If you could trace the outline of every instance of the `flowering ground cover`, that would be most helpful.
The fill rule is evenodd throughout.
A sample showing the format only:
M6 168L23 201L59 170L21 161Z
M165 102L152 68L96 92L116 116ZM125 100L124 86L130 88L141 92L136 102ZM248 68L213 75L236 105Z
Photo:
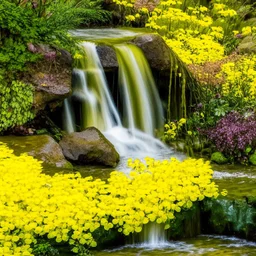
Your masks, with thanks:
M79 173L67 174L57 174L50 176L42 173L42 167L41 162L25 154L17 156L4 144L0 142L0 255L42 255L43 245L39 251L41 238L49 241L49 245L60 244L68 246L72 252L84 255L86 249L97 246L95 235L98 229L109 230L113 229L125 235L141 231L143 226L150 222L164 223L167 230L175 220L175 216L192 207L194 202L201 201L205 198L217 198L219 194L217 185L211 180L213 172L208 162L202 160L188 159L182 162L175 159L159 161L149 158L145 162L129 160L128 164L131 169L129 176L117 171L112 172L107 182L90 177L82 178Z
M183 67L172 60L171 77L170 81L175 81L174 87L170 82L168 100L167 117L163 139L168 143L182 139L186 141L186 152L193 155L193 148L196 142L204 151L204 145L212 145L207 148L207 152L219 151L220 147L208 136L210 131L215 128L219 121L231 112L236 112L243 116L245 120L249 113L254 115L256 108L255 98L256 94L256 65L255 50L250 50L256 48L256 28L254 20L255 14L253 3L249 1L217 0L206 1L188 0L169 0L153 1L149 4L144 1L124 0L114 0L127 25L136 26L144 26L161 35L174 53L185 65L199 84L196 90L189 83ZM256 161L248 161L249 158L254 159L256 155L255 143L256 137L252 137L245 147L251 147L250 153L235 150L227 154L224 150L220 150L230 162L237 161L247 164L250 162L256 165ZM186 103L187 91L191 90L196 95L197 91L201 91L196 104ZM181 105L179 115L171 106L171 101L175 101L175 105ZM182 88L182 95L172 96L177 86ZM244 135L235 133L233 138L238 137L242 141ZM179 125L179 118L186 118L184 125ZM220 139L224 140L229 134L222 134ZM247 160L241 160L245 154ZM244 46L239 48L240 44ZM176 75L177 79L173 79Z

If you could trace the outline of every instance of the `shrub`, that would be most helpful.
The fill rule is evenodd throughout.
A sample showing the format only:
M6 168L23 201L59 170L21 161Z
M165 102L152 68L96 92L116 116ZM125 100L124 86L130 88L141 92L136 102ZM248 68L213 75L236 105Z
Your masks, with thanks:
M31 86L23 86L21 82L17 82L20 78L20 73L26 71L28 64L38 61L42 57L36 49L35 45L42 44L49 45L57 50L60 48L65 49L73 53L76 51L76 41L70 37L67 30L73 29L82 23L89 23L102 21L106 21L109 17L108 12L100 10L100 2L96 1L82 0L58 0L54 1L46 0L42 1L22 0L1 0L0 7L0 11L1 15L0 20L0 92L0 131L4 130L17 124L23 124L33 117L30 111L32 96ZM55 52L52 56L46 53L45 57L49 59L55 57Z
M248 162L248 157L256 148L256 117L255 113L251 113L247 116L233 111L221 119L214 128L208 130L206 133L208 137L214 144L219 151L224 153L228 157L232 160L237 160L241 162Z
M224 78L224 82L221 86L221 93L234 107L243 109L246 107L255 106L256 92L256 56L252 55L253 56L246 56L242 58L236 62L229 62L223 65L222 64L221 72L216 76Z
M211 181L213 172L208 162L205 163L202 159L188 159L182 162L175 159L160 161L148 158L145 163L138 160L129 160L129 165L132 170L129 175L116 171L112 172L107 182L90 177L82 178L79 173L47 175L41 173L42 167L40 162L25 154L17 156L4 144L0 144L0 255L32 255L33 251L45 251L54 249L45 242L67 244L74 253L85 252L85 248L95 247L97 243L94 236L98 229L114 229L126 235L135 232L140 232L143 225L150 222L164 223L167 230L173 222L177 214L183 210L190 209L195 201L200 201L207 197L212 198L218 197L218 187ZM35 245L41 240L45 240L41 246Z

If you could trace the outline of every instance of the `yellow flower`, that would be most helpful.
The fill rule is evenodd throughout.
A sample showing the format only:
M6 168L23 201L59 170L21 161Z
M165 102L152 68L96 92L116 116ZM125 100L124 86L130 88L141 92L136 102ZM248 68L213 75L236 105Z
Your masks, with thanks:
M82 59L84 57L82 55L76 52L74 56L72 57L75 59Z
M124 18L128 21L135 21L135 16L131 15L128 15Z
M150 222L164 223L166 229L170 228L170 220L174 219L177 212L190 208L196 200L202 200L206 197L218 197L218 187L211 181L213 172L209 164L201 159L187 159L182 162L174 158L161 161L148 157L144 161L128 159L128 163L131 170L129 175L116 171L112 172L107 182L89 177L83 178L79 173L63 174L58 174L51 176L42 173L42 163L25 154L17 156L4 144L0 142L0 205L1 209L0 232L0 254L7 255L15 255L20 252L24 255L32 255L32 247L41 236L53 239L58 243L66 243L72 246L73 253L79 253L79 245L90 247L95 247L97 244L93 235L97 229L102 228L109 230L114 228L125 235L135 232L141 232L144 225ZM185 119L181 119L180 123L185 123Z

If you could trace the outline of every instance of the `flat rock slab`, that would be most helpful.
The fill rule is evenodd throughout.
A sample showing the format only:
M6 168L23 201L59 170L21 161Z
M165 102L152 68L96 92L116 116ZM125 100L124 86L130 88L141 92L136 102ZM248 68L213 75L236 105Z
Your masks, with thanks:
M0 136L0 141L5 143L13 150L16 155L20 155L22 153L27 153L32 156L39 160L43 160L44 164L56 167L68 168L72 168L72 164L68 162L65 158L59 145L53 138L47 135L36 135L32 136Z
M60 141L60 145L63 151L65 157L70 160L79 164L97 164L115 167L119 161L120 158L119 155L112 144L109 142L99 130L93 127L88 127L85 131L79 132L75 132L64 136L62 140Z

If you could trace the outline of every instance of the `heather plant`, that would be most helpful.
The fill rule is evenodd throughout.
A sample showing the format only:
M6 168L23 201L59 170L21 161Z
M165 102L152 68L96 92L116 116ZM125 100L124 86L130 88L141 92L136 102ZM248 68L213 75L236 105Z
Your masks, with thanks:
M256 148L256 116L255 112L249 112L245 114L241 114L237 112L233 111L224 117L217 123L215 127L205 131L205 133L210 141L216 146L217 150L221 152L232 161L238 160L240 162L247 163L250 155L255 152Z

